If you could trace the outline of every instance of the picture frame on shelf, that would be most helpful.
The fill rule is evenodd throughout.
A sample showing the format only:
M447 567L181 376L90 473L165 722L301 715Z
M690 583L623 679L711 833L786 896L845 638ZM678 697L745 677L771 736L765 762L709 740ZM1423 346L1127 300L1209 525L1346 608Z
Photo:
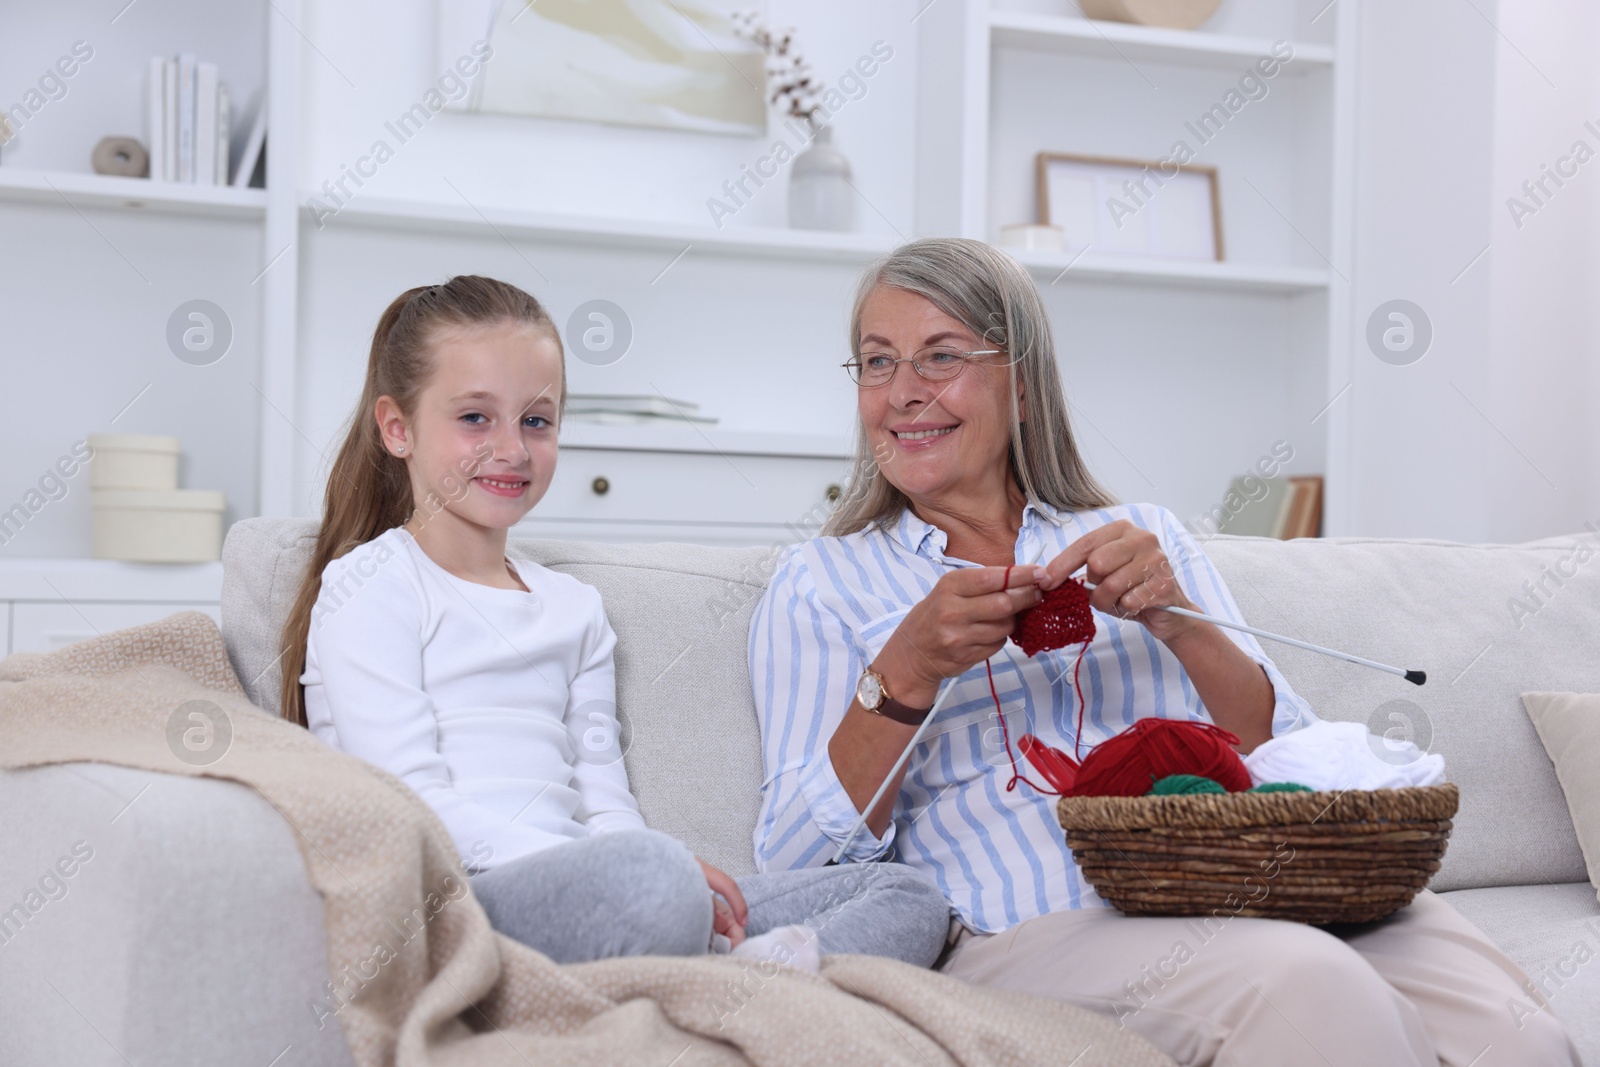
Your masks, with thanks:
M1036 157L1037 222L1062 229L1063 251L1072 256L1089 249L1104 253L1174 259L1221 261L1225 259L1217 168L1162 160L1144 160L1042 151Z

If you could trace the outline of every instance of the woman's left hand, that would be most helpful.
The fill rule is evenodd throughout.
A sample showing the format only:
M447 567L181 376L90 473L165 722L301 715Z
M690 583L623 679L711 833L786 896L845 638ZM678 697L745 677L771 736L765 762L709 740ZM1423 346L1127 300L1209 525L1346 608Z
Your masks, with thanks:
M1087 563L1087 581L1096 587L1090 593L1090 605L1103 612L1140 623L1157 639L1167 643L1199 626L1199 621L1158 609L1165 605L1197 610L1176 580L1173 569L1155 534L1124 519L1094 530L1075 541L1046 565L1046 577L1039 585L1045 592L1058 587Z

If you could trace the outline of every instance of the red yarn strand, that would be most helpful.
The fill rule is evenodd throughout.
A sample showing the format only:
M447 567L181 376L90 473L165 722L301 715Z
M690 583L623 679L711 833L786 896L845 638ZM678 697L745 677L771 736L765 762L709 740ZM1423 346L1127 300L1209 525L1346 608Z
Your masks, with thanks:
M1052 795L1061 795L1059 791L1038 785L1020 772L1017 758L1013 750L1005 717L997 692L989 662L985 659L985 665L992 697L996 707L996 714L1001 726L1006 750L1011 763L1013 773L1005 788L1008 792L1014 790L1018 781L1024 782L1039 792Z
M1083 657L1092 638L1084 641L1080 647L1076 658L1073 673L1073 683L1078 699L1078 709L1077 728L1074 741L1074 756L1081 762L1083 758L1080 752L1081 739L1083 734L1086 703L1079 685L1079 674Z
M1055 589L1045 593L1039 605L1017 615L1011 637L1028 656L1081 642L1073 667L1073 688L1079 704L1073 754L1081 759L1067 796L1143 796L1157 779L1173 774L1191 774L1214 780L1230 791L1249 790L1253 782L1233 746L1240 738L1210 722L1142 718L1126 729L1092 747L1086 758L1081 755L1086 706L1080 679L1083 658L1095 634L1095 624L1085 583L1071 578ZM1058 790L1043 787L1021 773L989 661L985 660L987 679L1013 772L1005 790L1012 791L1021 780L1042 794L1061 795ZM1008 589L1011 567L1006 568L1003 585ZM1030 737L1022 738L1024 751L1029 751Z
M1061 586L1044 594L1041 604L1018 614L1011 637L1031 659L1041 651L1052 650L1081 641L1073 672L1073 685L1078 698L1078 720L1074 751L1075 756L1080 752L1083 729L1085 703L1079 682L1082 658L1095 634L1095 626L1089 604L1089 593L1080 580L1069 580ZM990 688L1013 773L1006 786L1006 791L1013 791L1019 779L1043 794L1060 795L1059 791L1038 785L1021 773L1011 742L1003 708L993 679L992 668L986 659L985 664ZM1007 566L1003 578L1003 589L1009 589L1009 574L1013 567Z
M1096 632L1088 590L1081 580L1069 579L1060 586L1045 593L1040 604L1018 615L1012 637L1028 657L1081 642L1073 668L1073 686L1078 705L1077 728L1074 740L1074 756L1080 760L1086 703L1081 687L1080 676L1082 660Z

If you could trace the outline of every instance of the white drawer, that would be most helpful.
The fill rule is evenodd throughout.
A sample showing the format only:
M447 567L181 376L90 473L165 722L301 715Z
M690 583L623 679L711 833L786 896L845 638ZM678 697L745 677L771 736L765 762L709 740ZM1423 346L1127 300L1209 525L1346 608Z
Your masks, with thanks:
M827 516L850 467L846 459L735 454L630 451L570 448L561 450L556 476L546 496L531 512L530 519L650 522L727 523L750 525L817 525Z
M211 603L106 602L75 601L70 603L17 602L11 605L10 651L28 651L45 652L120 629L159 620L176 612L188 610L200 611L220 622L220 605Z

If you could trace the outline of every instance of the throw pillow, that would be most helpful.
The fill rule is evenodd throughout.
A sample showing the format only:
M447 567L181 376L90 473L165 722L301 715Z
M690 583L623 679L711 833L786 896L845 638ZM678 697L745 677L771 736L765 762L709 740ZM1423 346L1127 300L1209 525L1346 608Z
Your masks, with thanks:
M1522 694L1523 704L1553 764L1564 793L1586 863L1590 879L1600 900L1600 775L1594 771L1600 764L1600 694L1534 692Z

